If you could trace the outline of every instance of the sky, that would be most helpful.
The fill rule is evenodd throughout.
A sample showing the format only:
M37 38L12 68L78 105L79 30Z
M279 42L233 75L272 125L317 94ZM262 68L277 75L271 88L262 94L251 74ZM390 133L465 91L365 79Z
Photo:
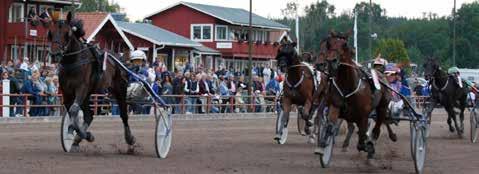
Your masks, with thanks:
M453 5L454 0L371 0L375 3L380 4L382 8L385 8L388 16L403 16L411 18L423 16L423 12L432 12L442 16L450 15ZM140 20L149 15L176 3L180 2L180 0L108 0L118 3L125 11L130 19L135 20ZM277 18L282 17L281 10L285 7L287 2L294 1L299 2L301 9L310 4L318 0L253 0L253 12L264 17ZM249 9L249 0L182 0L184 1L221 6L237 8ZM345 11L351 11L356 3L361 2L366 0L328 0L328 2L336 7L336 13L341 13ZM457 0L457 8L460 8L461 4L473 2L475 0Z

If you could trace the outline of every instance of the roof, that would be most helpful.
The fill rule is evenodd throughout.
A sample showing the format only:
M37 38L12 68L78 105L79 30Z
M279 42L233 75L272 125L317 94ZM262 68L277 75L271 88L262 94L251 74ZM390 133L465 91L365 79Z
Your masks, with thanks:
M214 49L201 45L202 46L198 46L194 47L195 50L202 54L216 55L220 55L222 54L218 51Z
M179 35L161 28L150 24L142 23L133 23L117 21L121 29L125 32L141 38L158 45L176 46L185 47L191 47L202 46L198 43Z
M70 5L72 4L72 0L32 0L30 1L43 2L53 3L62 4ZM75 3L75 5L81 4L80 0L73 0L73 3Z
M144 18L148 18L179 5L184 5L191 8L224 21L234 25L238 25L247 26L249 25L249 11L242 9L208 5L203 4L199 4L188 2L180 2L178 3L147 16ZM253 13L252 16L252 25L255 27L267 28L280 29L290 30L289 27L269 19L263 17Z
M82 20L84 25L83 26L85 31L85 35L87 39L87 42L90 42L103 27L109 20L118 32L125 42L130 49L134 48L130 41L129 40L124 34L110 14L101 12L79 12L75 14L75 17Z

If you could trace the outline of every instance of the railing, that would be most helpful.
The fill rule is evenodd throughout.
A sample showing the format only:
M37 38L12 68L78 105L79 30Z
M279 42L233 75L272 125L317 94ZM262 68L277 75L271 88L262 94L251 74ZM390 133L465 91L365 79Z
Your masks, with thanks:
M196 109L202 113L225 112L242 112L253 112L256 110L266 110L271 112L275 110L275 100L276 96L266 96L260 95L246 96L236 95L238 96L221 97L210 95L162 95L161 97L166 100L171 107L174 108L174 114L187 114L193 107L193 113L197 113ZM55 95L39 95L42 97L57 97L56 104L41 104L37 105L31 104L29 98L34 96L30 94L0 94L0 97L8 97L16 97L21 100L20 104L11 105L9 104L0 104L0 108L8 107L23 110L22 115L28 117L29 117L28 110L35 108L56 108L63 112L63 98L61 94ZM90 108L94 114L98 114L102 107L109 108L111 109L117 106L116 100L110 99L110 95L100 94L94 94L90 96ZM142 106L152 106L152 104L147 101L127 101L131 104L139 103Z

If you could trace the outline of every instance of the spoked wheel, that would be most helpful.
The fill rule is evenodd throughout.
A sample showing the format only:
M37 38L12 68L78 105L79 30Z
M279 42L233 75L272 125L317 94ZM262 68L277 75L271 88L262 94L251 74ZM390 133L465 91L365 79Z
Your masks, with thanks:
M333 151L334 143L334 136L335 138L334 128L332 128L328 132L328 121L327 116L322 116L320 122L318 141L318 143L325 143L323 144L317 145L323 148L322 152L314 152L320 155L320 159L321 167L325 168L329 167L329 165L331 161Z
M419 126L414 123L413 124L415 131L416 129L414 139L411 136L411 141L415 141L413 142L414 148L414 156L413 156L415 167L416 173L421 174L424 172L424 165L426 157L427 147L426 134L425 136L426 129L426 125L422 126Z
M472 109L471 113L470 114L470 129L471 133L470 138L472 143L476 143L477 141L478 135L479 133L477 128L479 127L477 111L476 113L475 109Z
M155 140L155 147L156 153L159 158L166 158L170 149L171 145L172 135L172 120L171 115L166 109L165 111L166 108L155 106L154 114L155 114L156 119Z
M288 134L288 129L286 125L287 120L284 117L284 111L280 108L279 108L277 113L276 126L276 135L275 139L277 144L285 144L287 140Z
M426 116L427 121L426 124L427 122L425 129L425 136L428 137L430 136L431 128L431 115L432 115L430 111L429 113L429 108L424 107L422 110L422 114Z
M76 136L77 135L76 131L74 131L72 124L73 124L73 120L71 119L67 109L65 108L67 107L63 107L63 116L61 124L61 142L64 152L70 152ZM80 110L78 114L79 119L80 118L83 116L83 112Z

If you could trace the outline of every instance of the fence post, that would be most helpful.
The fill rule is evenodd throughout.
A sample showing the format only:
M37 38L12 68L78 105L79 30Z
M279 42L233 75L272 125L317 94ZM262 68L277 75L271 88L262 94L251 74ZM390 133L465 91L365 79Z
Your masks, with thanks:
M234 102L233 104L234 100L234 96L235 98L234 94L232 98L230 95L229 101L230 100L229 104L230 102L230 113L234 113Z
M10 105L10 96L7 95L10 94L10 81L7 79L6 79L2 81L2 93L5 94L7 94L2 97L2 104L5 105ZM10 107L3 107L2 109L2 113L3 117L9 117L10 115Z
M97 108L98 104L98 95L93 95L94 97L93 96L94 100L94 104L93 102L94 106L94 115L97 115L98 113L98 106Z
M24 93L23 98L24 102L23 100L24 104L23 102L24 106L24 108L23 113L24 111L23 115L24 113L24 117L30 117L27 115L28 111L27 113L28 106L28 102L27 104L28 100L28 95L25 95Z
M211 96L209 95L207 95L206 108L206 113L210 113L210 109L211 103L210 105L211 100Z
M185 100L185 95L181 95L183 96L180 96L180 100L181 106L180 104L181 112L179 113L185 114L185 102L184 104Z

